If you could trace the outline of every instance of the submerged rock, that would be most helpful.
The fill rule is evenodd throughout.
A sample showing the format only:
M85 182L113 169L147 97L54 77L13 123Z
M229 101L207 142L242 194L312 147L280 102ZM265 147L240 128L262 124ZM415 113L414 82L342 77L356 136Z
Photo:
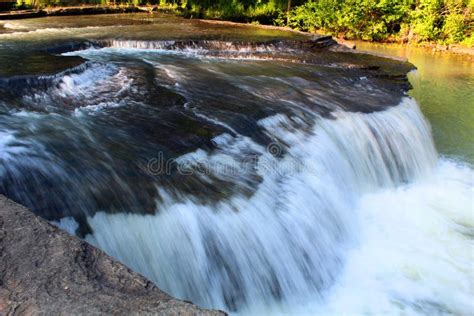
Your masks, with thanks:
M118 314L155 313L174 315L224 315L223 312L200 309L191 303L174 299L140 275L134 272L96 248L64 232L35 215L25 208L0 195L0 314Z

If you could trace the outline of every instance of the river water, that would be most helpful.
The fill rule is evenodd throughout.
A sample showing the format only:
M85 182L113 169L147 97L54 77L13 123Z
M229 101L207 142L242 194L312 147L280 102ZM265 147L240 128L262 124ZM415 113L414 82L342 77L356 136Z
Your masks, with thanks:
M433 127L433 134L437 148L443 155L469 162L474 164L474 147L473 143L474 121L474 72L473 57L440 52L435 52L422 48L397 45L386 45L357 42L358 50L398 57L406 58L417 67L417 71L409 74L410 81L413 87L409 94L416 99L423 113L428 119Z
M449 81L446 75L454 66L430 68L429 56L423 66L413 59L419 70L409 75L414 88L407 96L400 89L405 87L394 69L409 69L409 65L379 58L302 48L292 40L305 39L304 35L249 26L212 25L178 18L131 15L49 18L9 22L0 29L0 151L0 192L30 207L34 212L102 249L155 282L162 289L179 298L190 300L201 306L249 315L280 314L471 314L473 310L473 219L472 120L472 64L464 63ZM73 67L55 75L37 75L66 67Z

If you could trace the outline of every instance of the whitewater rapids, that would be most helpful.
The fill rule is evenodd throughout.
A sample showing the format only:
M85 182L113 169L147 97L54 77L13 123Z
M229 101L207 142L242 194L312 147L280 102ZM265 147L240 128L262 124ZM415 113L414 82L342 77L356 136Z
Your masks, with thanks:
M304 52L299 60L291 60L292 51L271 46L234 46L218 41L196 43L118 40L65 54L89 60L73 71L26 81L25 89L9 88L10 82L5 82L0 98L0 192L26 205L40 215L99 247L146 277L173 296L207 307L245 315L286 314L369 314L471 314L473 310L473 211L474 173L471 166L437 155L429 125L414 100L403 95L406 87L398 75L384 76L376 68L344 62L345 56ZM182 174L174 169L167 174L154 174L146 163L159 154L192 174Z
M87 219L95 232L87 240L154 281L163 289L178 297L190 300L202 306L236 311L243 314L276 314L280 313L315 314L470 314L473 310L473 177L473 170L468 166L438 157L431 137L430 128L413 100L406 98L400 105L381 112L369 114L338 112L335 119L319 119L310 134L290 130L291 120L282 114L259 121L260 125L288 146L287 153L279 160L246 137L225 135L216 141L221 145L214 153L194 152L190 160L210 163L218 159L223 164L236 164L233 157L239 150L250 147L260 152L258 168L263 181L251 197L236 194L229 200L207 205L189 199L175 200L162 188L158 188L162 199L156 202L159 212L155 215L115 214L98 213ZM74 228L70 221L63 220L63 228Z

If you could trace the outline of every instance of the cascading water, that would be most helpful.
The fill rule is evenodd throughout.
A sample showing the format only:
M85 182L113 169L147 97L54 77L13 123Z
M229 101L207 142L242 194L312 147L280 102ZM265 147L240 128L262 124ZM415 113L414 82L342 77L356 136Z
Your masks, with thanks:
M437 159L428 127L413 101L407 99L399 106L386 111L372 114L338 114L336 120L320 119L308 137L286 129L291 124L286 117L273 117L260 121L266 130L279 137L289 146L286 154L278 160L257 145L248 140L230 137L211 155L196 153L195 161L220 168L229 163L234 164L240 148L256 147L261 155L256 163L263 180L251 198L237 194L228 201L207 205L188 199L177 201L160 189L162 201L156 203L160 214L149 216L99 213L88 219L95 233L87 239L147 276L171 293L206 306L233 310L247 306L253 311L255 307L270 306L280 303L293 306L315 300L323 303L332 285L337 281L345 263L348 250L354 246L363 224L356 219L362 215L357 209L362 200L372 192L383 190L396 191L396 187L416 180L422 181L436 170ZM245 173L237 168L239 176L244 177Z
M0 191L18 199L65 229L79 235L142 274L173 295L203 306L246 314L292 313L307 314L455 313L468 314L472 309L472 211L473 169L437 156L429 127L413 99L399 97L400 104L391 107L393 88L384 86L380 78L360 75L361 71L352 66L266 62L256 61L269 50L231 46L238 54L255 54L238 63L211 49L223 49L213 41L202 47L158 43L111 41L106 48L93 48L71 53L91 60L90 67L77 74L66 74L46 89L39 87L0 103L6 114L0 117L0 162Z

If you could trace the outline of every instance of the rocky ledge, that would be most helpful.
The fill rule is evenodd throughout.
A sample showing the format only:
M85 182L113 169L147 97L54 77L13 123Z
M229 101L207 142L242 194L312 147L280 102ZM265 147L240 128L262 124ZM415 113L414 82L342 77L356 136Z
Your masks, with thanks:
M25 208L0 195L0 315L21 315L42 314L46 315L109 314L122 315L141 314L188 315L226 315L222 312L200 309L191 303L174 299L140 275L134 272L96 248L64 232L35 215Z

